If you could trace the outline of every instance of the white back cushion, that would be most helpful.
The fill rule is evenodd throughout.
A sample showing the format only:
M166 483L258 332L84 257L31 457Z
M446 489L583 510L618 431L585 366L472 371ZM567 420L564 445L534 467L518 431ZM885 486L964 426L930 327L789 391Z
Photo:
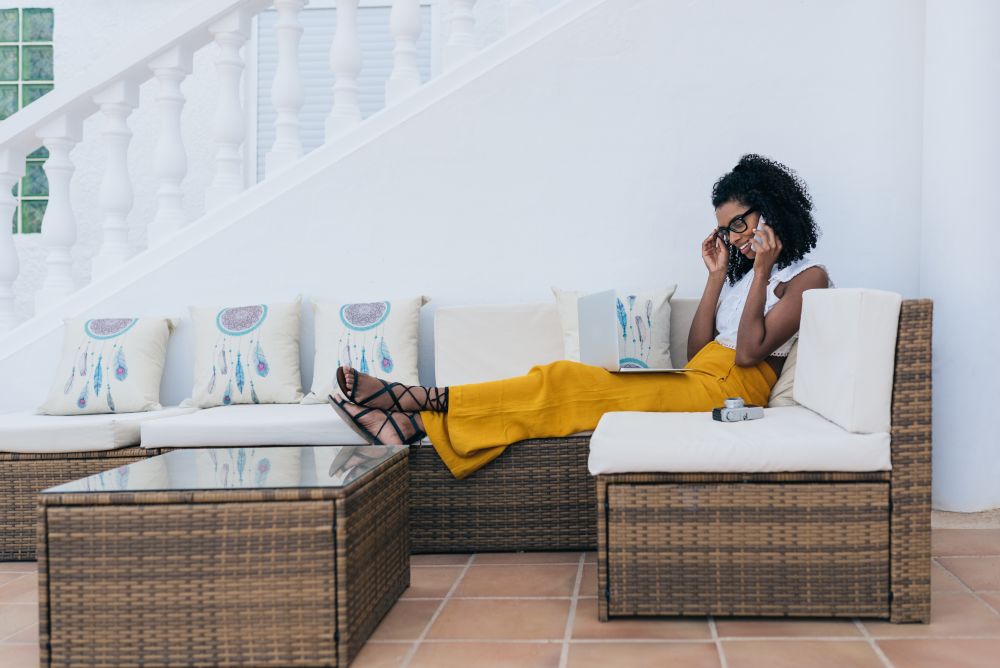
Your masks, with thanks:
M817 289L804 292L798 354L793 392L795 400L845 429L855 433L889 432L896 335L902 298L898 293L866 289Z
M554 303L514 305L442 307L435 312L434 330L435 362L435 381L438 387L483 382L526 374L532 366L550 363L564 358L562 332L557 308Z
M436 383L441 386L496 380L526 373L534 365L547 363L564 357L564 346L556 304L524 304L513 305L442 307L435 314L434 339L435 343ZM682 367L688 362L687 345L689 329L700 300L674 297L671 301L670 348L673 367ZM770 405L796 405L791 396L795 367L793 354L791 354L772 393ZM791 352L797 350L797 341Z
M700 300L696 299L687 299L673 298L671 302L670 347L672 361L675 368L682 368L688 362L687 348L688 336L691 325Z

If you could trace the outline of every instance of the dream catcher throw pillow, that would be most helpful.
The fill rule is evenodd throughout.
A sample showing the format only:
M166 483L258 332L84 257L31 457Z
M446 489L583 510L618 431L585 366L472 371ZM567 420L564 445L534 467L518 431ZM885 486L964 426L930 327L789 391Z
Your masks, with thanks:
M295 403L302 399L299 357L300 299L293 303L268 304L215 308L190 307L195 335L195 364L192 403L201 408L234 404Z
M51 415L68 415L139 412L160 409L159 393L169 335L175 322L164 318L107 318L93 319L75 318L65 320L63 353L52 388L45 403L39 409L39 413Z
M302 401L307 404L326 403L327 396L339 390L336 380L337 368L346 364L360 371L385 380L412 385L418 384L418 336L420 307L430 301L425 296L385 301L340 304L327 302L314 302L316 350L312 391Z
M660 289L644 291L617 291L615 320L617 324L620 366L627 368L672 368L670 349L670 300L677 288L675 284ZM563 332L565 357L579 362L579 321L577 300L581 293L565 291L553 287Z

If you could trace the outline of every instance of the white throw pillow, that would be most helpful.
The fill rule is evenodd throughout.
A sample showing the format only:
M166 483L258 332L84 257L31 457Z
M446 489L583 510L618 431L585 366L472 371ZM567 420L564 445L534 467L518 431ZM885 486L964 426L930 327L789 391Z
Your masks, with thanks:
M169 335L175 324L172 320L164 318L111 318L95 319L73 318L65 320L63 352L50 393L38 413L50 415L69 415L140 412L160 409L159 393Z
M630 292L618 291L616 321L619 337L619 362L622 367L657 368L673 368L670 353L670 300L677 288L675 284L657 290ZM580 292L563 291L553 287L562 327L565 357L570 360L580 361L579 338L579 320L577 302Z
M305 404L326 403L327 396L337 391L336 372L338 367L347 364L360 371L388 381L418 385L418 337L420 308L430 300L426 297L418 296L413 298L361 303L348 303L314 302L316 349L312 390L301 402Z
M290 303L266 304L217 308L190 307L195 336L195 361L192 403L201 408L232 404L295 403L302 399L299 357L299 331L301 300Z
M797 337L791 348L782 367L781 373L772 390L768 404L768 407L779 407L796 406L800 404L794 399L793 392L795 369L797 361L798 343Z

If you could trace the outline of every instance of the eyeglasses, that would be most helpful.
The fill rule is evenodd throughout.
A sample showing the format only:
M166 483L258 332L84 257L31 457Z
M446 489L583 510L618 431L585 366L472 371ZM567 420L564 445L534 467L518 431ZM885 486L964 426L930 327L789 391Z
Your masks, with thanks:
M736 217L726 226L718 226L717 233L725 243L729 243L729 232L740 233L746 230L748 225L744 218L757 210L752 208L742 214Z

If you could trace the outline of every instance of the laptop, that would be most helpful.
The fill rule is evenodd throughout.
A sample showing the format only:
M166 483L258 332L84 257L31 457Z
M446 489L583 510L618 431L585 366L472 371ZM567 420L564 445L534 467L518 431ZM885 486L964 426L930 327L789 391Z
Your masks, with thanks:
M610 290L580 297L578 301L579 330L580 340L580 359L582 363L603 368L614 373L682 373L690 370L681 368L643 368L621 367L618 343L620 336L617 324L616 291Z

